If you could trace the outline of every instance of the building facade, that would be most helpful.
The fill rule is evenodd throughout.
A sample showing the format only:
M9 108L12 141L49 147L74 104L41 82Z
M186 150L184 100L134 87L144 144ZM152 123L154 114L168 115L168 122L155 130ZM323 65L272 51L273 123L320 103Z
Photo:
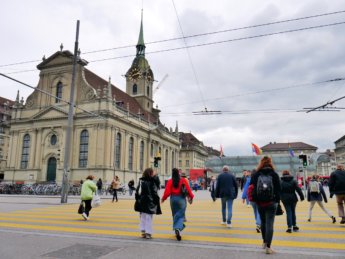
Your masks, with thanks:
M294 155L298 157L299 154L303 154L310 155L316 152L317 148L317 147L301 142L297 142L283 143L270 142L270 143L262 147L261 146L262 154L262 155L277 156L290 156L292 155L292 151Z
M1 182L4 178L4 174L6 166L8 156L9 142L10 138L9 131L10 133L11 108L14 102L5 98L1 97L0 98L0 180Z
M180 132L180 136L181 148L179 155L179 168L187 175L189 175L190 169L196 169L205 168L205 161L206 161L208 157L208 153L206 148L201 141L198 140L193 134Z
M334 142L335 144L335 148L334 150L336 159L336 163L345 165L345 134L344 136Z
M126 92L122 91L111 83L111 79L105 80L86 68L88 62L78 55L75 78L73 123L68 125L69 106L68 102L70 98L74 55L70 51L62 49L40 63L37 67L40 71L40 76L38 85L32 94L23 102L16 101L13 107L10 134L10 151L4 178L8 181L41 182L49 181L62 182L65 152L70 150L68 170L69 182L78 182L90 174L109 182L118 174L122 182L127 182L132 179L138 180L145 168L153 166L153 158L158 151L162 157L158 170L159 175L162 181L169 177L172 168L177 166L180 146L178 132L170 130L164 126L160 121L158 109L153 108L152 90L154 79L153 73L145 56L145 46L143 36L143 27L141 22L139 39L136 48L136 55L130 68L126 74ZM70 143L66 143L66 133L70 127L72 131Z

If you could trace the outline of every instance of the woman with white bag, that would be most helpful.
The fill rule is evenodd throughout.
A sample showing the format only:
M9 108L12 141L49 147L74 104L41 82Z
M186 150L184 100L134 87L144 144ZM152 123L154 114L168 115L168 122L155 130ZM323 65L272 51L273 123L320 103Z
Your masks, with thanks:
M86 181L83 183L81 191L81 199L84 204L84 211L82 214L83 218L87 221L89 217L89 213L92 208L91 203L93 198L93 194L96 193L97 187L95 183L93 181L95 177L93 175L89 175L88 177L87 175Z

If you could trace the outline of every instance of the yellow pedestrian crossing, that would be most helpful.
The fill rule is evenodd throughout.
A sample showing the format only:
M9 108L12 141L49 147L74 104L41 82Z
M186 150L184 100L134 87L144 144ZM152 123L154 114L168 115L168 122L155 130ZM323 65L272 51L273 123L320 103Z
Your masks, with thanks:
M88 235L124 237L140 239L139 226L139 215L133 209L134 200L121 200L116 203L112 203L108 200L104 200L102 206L92 209L90 216L90 220L86 221L77 213L78 204L57 205L4 213L0 213L0 227L10 229L33 230L45 232L66 233ZM206 244L232 244L252 246L257 247L261 245L261 234L256 233L253 211L238 200L234 202L232 225L231 230L220 224L221 220L220 203L209 200L196 200L192 205L188 205L186 228L183 232L183 241L191 243ZM279 247L305 249L317 248L327 251L345 251L345 226L338 223L332 224L330 219L319 207L314 207L312 221L307 223L308 207L308 202L299 202L297 210L297 221L301 231L294 233L286 233L286 215L276 217L273 247ZM162 204L163 215L154 215L154 230L153 237L158 240L176 242L172 229L172 221L169 202ZM335 202L331 200L326 206L336 217L337 210Z

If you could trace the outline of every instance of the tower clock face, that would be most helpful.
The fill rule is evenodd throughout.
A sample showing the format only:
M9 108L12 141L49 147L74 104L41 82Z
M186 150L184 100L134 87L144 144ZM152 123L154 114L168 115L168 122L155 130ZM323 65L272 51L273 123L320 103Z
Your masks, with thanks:
M141 74L140 70L138 68L134 68L129 72L129 76L128 74L130 80L135 80L139 78Z

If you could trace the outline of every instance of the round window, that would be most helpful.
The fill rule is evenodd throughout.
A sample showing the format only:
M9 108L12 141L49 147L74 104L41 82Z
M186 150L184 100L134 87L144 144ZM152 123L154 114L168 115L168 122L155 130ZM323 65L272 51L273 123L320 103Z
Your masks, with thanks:
M57 137L54 133L54 135L52 135L50 141L51 145L55 145L57 142Z

